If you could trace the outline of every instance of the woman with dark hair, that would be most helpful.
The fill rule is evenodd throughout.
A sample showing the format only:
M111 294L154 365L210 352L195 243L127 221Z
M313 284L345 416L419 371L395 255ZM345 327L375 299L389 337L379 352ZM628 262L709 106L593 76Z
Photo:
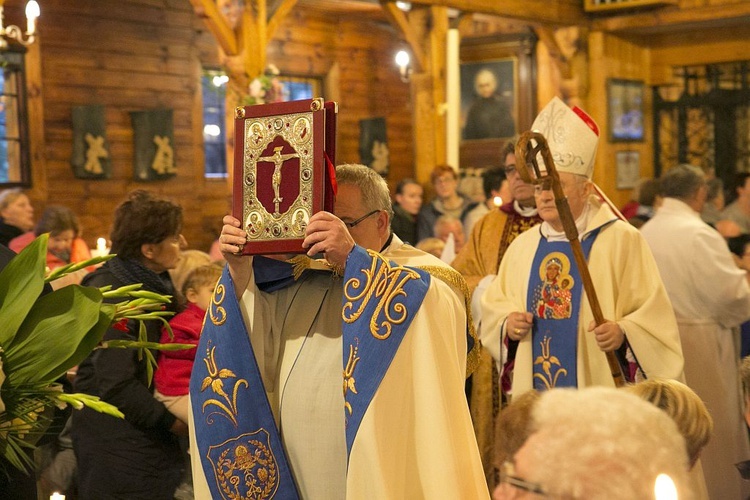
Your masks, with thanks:
M91 253L86 243L80 236L80 225L77 217L73 211L64 206L50 205L45 209L34 230L13 239L8 246L12 250L18 253L40 235L46 233L50 233L47 249L47 267L52 270L70 263L80 262L91 258Z
M391 230L405 242L414 245L417 243L417 216L422 206L422 202L423 190L420 184L412 179L408 178L400 181L397 186L394 198L393 210L394 214L391 223Z
M75 391L94 395L118 407L124 415L123 420L87 408L74 412L72 427L73 444L78 464L78 483L80 498L171 499L180 481L183 462L177 436L187 434L187 425L169 412L163 404L155 399L147 375L147 359L134 349L96 349L80 364L74 384ZM136 190L116 208L111 238L111 252L118 255L86 277L82 284L99 287L110 285L117 287L141 282L144 290L173 296L173 287L168 271L176 266L186 242L181 233L183 219L181 206L159 198L144 190ZM138 322L130 321L125 325L117 324L105 333L104 341L119 339L136 340L138 336ZM161 321L144 321L149 342L159 342ZM174 303L166 308L174 311Z

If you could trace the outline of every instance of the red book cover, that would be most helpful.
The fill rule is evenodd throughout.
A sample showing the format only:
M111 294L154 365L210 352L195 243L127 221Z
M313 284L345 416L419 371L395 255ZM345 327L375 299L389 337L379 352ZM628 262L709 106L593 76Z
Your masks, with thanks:
M248 236L243 254L305 253L302 244L307 223L312 215L321 210L332 210L335 193L335 180L334 176L336 105L317 99L238 107L235 112L234 180L233 189L233 215L241 221Z

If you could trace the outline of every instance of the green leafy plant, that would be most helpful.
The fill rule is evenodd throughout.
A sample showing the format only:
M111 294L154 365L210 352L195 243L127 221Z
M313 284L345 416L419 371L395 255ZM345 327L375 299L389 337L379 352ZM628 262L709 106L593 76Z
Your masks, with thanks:
M13 259L0 273L0 454L21 471L32 465L31 453L35 447L35 443L48 427L54 408L70 405L75 409L86 407L120 418L124 415L114 406L88 394L65 394L56 381L86 358L96 348L138 348L140 358L146 357L150 382L156 362L151 349L177 350L195 347L188 344L160 344L147 342L144 320L161 320L172 335L166 319L174 313L163 310L172 297L141 290L140 284L113 289L109 287L98 288L70 285L42 295L45 284L73 272L112 259L114 254L59 268L45 276L45 269L48 235L40 236ZM138 340L101 342L108 327L135 320L140 323Z

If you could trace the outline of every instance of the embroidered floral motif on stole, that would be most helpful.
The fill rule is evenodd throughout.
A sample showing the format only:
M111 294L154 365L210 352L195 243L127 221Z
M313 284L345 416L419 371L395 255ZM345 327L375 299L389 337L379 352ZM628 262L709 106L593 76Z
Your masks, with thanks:
M215 354L216 346L211 346L207 356L204 360L209 375L203 379L200 390L203 392L210 387L213 392L224 399L224 401L215 398L211 398L204 401L202 408L204 414L207 407L213 405L219 408L219 411L210 412L206 419L210 424L212 420L212 415L216 414L224 417L228 419L237 427L237 417L238 413L237 400L237 396L240 386L248 387L248 382L244 379L237 379L232 389L232 395L231 399L224 389L224 380L231 378L236 378L235 373L231 370L224 368L219 369L215 360Z
M561 364L559 360L556 356L550 354L550 347L551 337L545 336L540 344L542 354L534 360L534 365L541 365L544 374L538 373L534 373L534 379L540 380L544 385L546 389L550 389L556 386L557 381L560 376L565 376L568 372ZM552 373L553 365L555 368L555 374Z

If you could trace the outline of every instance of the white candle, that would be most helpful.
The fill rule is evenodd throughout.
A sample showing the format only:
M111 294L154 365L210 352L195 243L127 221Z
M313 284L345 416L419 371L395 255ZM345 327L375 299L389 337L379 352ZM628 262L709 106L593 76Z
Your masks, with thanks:
M50 495L50 500L65 500L65 495L63 495L57 492L53 492L51 496Z
M107 253L107 242L105 238L98 238L97 241L97 246L96 248L100 255L103 255Z

